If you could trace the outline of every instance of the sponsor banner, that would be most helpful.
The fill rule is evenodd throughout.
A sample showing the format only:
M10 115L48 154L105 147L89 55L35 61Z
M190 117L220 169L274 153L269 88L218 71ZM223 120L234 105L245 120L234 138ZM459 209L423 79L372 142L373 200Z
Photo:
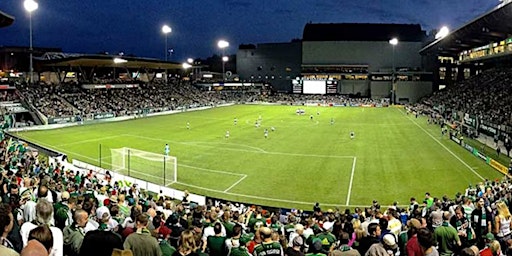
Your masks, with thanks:
M473 152L474 148L471 146L467 144L464 144L464 148L469 151L472 152Z
M475 149L473 149L473 154L478 157L487 162L488 158L487 160L487 156L486 156L482 153Z
M450 136L451 139L458 144L461 144L459 139L455 136Z
M495 169L499 171L504 174L508 174L508 168L500 163L494 160L495 159L490 159L489 165Z
M483 132L490 135L496 135L497 133L497 129L493 127L482 123L481 125L480 123L479 129Z
M464 123L474 128L476 128L476 117L474 115L470 115L467 113L465 113L464 116Z
M74 121L74 117L72 116L68 117L60 117L48 118L48 124L57 124L70 123Z
M112 112L103 112L105 113L100 113L94 114L93 119L104 119L111 118L115 117L115 114Z
M122 88L135 88L139 86L138 84L84 84L83 83L82 88L87 89L101 89Z

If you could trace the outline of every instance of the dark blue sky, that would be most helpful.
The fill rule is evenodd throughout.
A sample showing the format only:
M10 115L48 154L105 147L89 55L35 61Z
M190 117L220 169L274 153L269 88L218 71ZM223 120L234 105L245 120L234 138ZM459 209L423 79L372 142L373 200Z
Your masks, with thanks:
M236 53L239 44L250 43L287 42L294 38L301 38L304 25L308 22L319 23L396 23L421 24L426 31L446 25L452 30L459 27L498 4L498 0L301 0L145 0L141 1L127 0L38 0L39 8L33 15L34 46L61 47L66 52L93 53L104 51L112 53L123 52L143 57L154 57L163 59L165 50L165 38L161 31L162 24L167 24L173 28L168 38L168 45L174 49L175 53L170 60L180 62L189 57L207 57L220 52L216 45L217 40L223 38L230 42L229 53ZM29 45L29 27L28 16L23 8L23 0L0 0L0 10L16 17L15 23L11 27L0 29L0 45Z

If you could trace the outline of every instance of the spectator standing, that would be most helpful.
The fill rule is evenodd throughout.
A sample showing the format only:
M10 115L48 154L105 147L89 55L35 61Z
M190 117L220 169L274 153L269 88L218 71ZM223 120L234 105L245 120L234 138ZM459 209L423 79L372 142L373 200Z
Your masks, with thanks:
M0 204L0 230L4 231L1 235L0 240L0 255L4 256L18 256L19 254L15 251L13 246L11 242L7 239L7 235L11 232L13 225L13 216L11 212L11 210L9 206L5 204Z
M74 222L70 225L66 226L63 231L64 247L64 253L69 256L79 256L81 246L85 237L85 233L84 229L88 221L88 216L87 212L81 209L75 210L74 218Z
M50 255L55 256L63 256L63 236L62 232L59 228L51 226L53 211L53 206L50 202L43 198L40 198L36 206L36 219L32 222L25 222L21 227L20 233L25 247L27 244L30 231L34 229L40 225L45 225L50 226L50 230L52 234L53 238L53 243L52 250Z
M478 248L483 249L485 245L484 238L486 234L491 232L491 218L490 214L485 207L485 199L482 197L480 197L477 202L476 209L474 209L471 215L472 226L475 231L477 242Z
M421 247L423 251L423 255L426 256L439 256L439 253L434 245L434 241L432 232L426 228L422 228L418 230L417 235L417 240ZM409 254L406 255L410 256Z
M146 214L139 214L136 218L136 232L129 235L126 239L123 245L124 249L128 249L132 251L134 255L141 256L161 256L162 254L158 242L156 238L152 237L150 231L147 229L149 218Z
M449 212L443 212L443 222L441 226L437 227L434 231L434 241L436 241L438 245L439 253L442 256L449 256L457 252L457 246L461 246L461 243L457 233L457 230L449 224L448 220L450 215Z
M219 222L215 222L214 225L214 233L216 233L212 236L208 236L207 238L207 242L208 254L211 256L223 256L227 254L226 248L225 245L226 237L222 235L222 224Z
M282 249L281 245L277 242L272 241L271 236L272 232L270 228L266 227L263 227L258 230L260 230L260 234L262 238L262 243L255 246L253 254L255 256L283 256L284 254L283 247Z

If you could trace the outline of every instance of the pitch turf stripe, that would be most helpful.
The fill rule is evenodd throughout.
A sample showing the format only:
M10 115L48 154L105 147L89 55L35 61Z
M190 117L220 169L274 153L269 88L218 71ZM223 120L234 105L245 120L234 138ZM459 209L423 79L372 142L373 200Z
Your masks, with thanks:
M355 156L353 159L353 163L352 167L350 180L349 185L347 196L346 203L345 207L350 205L350 200L352 187L354 174L355 170L356 162L357 158Z
M125 136L130 136L138 138L156 141L167 142L171 141L172 142L180 144L197 146L200 147L205 147L212 148L235 151L244 152L263 154L283 155L292 156L314 157L329 158L339 158L343 159L348 158L353 158L356 156L347 156L327 155L305 154L294 153L278 152L266 151L262 151L258 147L259 151L252 150L248 150L240 149L225 147L219 147L204 145L196 144L198 143L203 143L198 141L186 142L181 142L163 139L149 137L137 135L126 134ZM240 144L230 143L223 143L223 144L243 146L251 148L256 148L249 146Z
M482 180L485 180L485 178L483 177L478 173L470 166L459 157L452 151L448 148L436 138L426 130L422 127L410 117L407 117L409 120L423 131L436 142L440 145L453 156L465 166L472 172ZM399 111L403 114L403 111L396 109Z
M201 170L210 172L223 174L237 176L247 176L244 174L235 173L222 171L217 170L209 169L198 167L182 164L178 164L179 167L185 167L193 169Z
M120 137L121 137L125 136L121 134L122 135L115 135L111 136L103 137L92 139L82 140L70 143L60 144L59 145L55 145L55 147L62 147L66 146L77 145L89 142L99 141L103 140L112 139Z
M237 182L236 182L228 188L225 190L224 191L225 194L227 192L237 185L246 178L247 178L247 175L242 176Z

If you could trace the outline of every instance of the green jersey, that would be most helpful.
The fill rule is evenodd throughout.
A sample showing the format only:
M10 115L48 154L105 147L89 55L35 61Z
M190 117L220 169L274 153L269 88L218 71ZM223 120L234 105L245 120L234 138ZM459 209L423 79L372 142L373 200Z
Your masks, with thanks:
M253 254L255 256L268 256L272 255L277 256L281 256L284 254L281 245L277 242L264 242L255 246Z

